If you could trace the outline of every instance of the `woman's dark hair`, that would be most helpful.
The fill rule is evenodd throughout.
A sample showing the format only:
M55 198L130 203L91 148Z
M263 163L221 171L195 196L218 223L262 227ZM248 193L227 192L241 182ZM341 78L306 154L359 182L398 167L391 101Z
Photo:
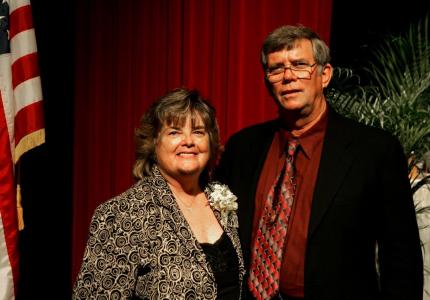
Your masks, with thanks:
M198 91L179 88L170 92L153 103L148 110L143 116L140 122L140 126L135 130L136 155L136 159L133 170L133 174L136 179L142 179L147 176L151 176L153 167L156 162L155 149L159 134L164 124L178 126L180 127L184 125L188 117L191 117L191 125L194 126L199 116L209 136L210 156L208 164L203 172L201 176L201 180L207 181L213 168L216 163L221 151L218 125L216 119L215 110L209 103L209 102L201 97Z

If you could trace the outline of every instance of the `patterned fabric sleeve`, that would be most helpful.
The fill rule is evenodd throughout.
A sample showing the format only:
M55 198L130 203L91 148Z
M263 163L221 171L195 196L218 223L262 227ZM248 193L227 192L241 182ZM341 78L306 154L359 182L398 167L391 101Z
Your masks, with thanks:
M130 298L133 294L135 289L137 268L140 260L137 248L139 238L133 235L142 230L142 221L137 219L133 220L128 212L130 209L127 199L118 198L101 205L97 208L92 219L89 230L89 236L84 255L83 262L74 287L72 299L119 299Z

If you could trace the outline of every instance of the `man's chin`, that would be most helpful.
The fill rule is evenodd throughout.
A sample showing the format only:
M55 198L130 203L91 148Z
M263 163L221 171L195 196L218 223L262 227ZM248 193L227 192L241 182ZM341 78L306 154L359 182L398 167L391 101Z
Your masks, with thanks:
M300 101L296 96L292 95L285 95L277 97L278 106L281 108L288 110L298 110L301 105Z
M278 102L278 109L280 113L284 112L293 113L300 113L303 109L303 107L299 102L295 101L291 101L287 100L287 101Z

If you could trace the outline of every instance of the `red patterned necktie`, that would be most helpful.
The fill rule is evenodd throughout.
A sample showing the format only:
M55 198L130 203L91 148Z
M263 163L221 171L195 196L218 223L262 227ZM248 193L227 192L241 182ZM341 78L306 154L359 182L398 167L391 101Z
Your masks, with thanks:
M251 293L258 299L269 299L276 295L279 291L279 285L280 271L282 263L282 258L288 226L288 223L294 198L295 189L294 166L294 158L298 143L298 139L293 139L288 142L288 149L283 167L270 190L264 207L262 217L260 218L258 230L256 234L251 256L250 274L248 282Z

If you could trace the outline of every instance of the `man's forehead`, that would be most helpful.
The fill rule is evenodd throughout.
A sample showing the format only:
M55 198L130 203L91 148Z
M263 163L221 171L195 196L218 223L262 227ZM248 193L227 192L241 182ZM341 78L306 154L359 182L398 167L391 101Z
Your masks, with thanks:
M268 63L275 63L278 61L282 61L287 60L292 61L303 60L307 60L312 59L312 52L307 53L296 48L297 49L287 50L283 50L269 54L268 59Z

